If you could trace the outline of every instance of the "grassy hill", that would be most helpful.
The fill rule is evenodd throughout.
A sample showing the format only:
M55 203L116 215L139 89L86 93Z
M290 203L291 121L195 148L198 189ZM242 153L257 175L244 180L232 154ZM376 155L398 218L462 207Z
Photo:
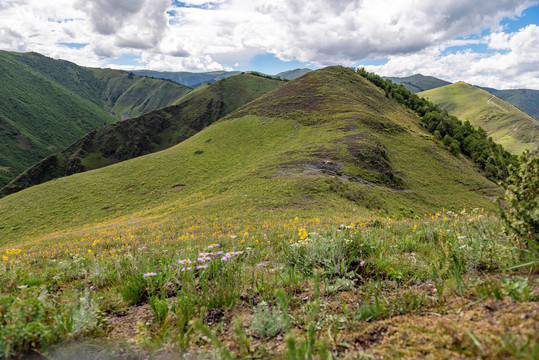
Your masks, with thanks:
M46 77L32 70L23 64L12 59L12 54L0 52L0 76L2 83L0 90L0 186L4 185L31 165L48 155L66 147L74 141L90 131L116 121L105 109L85 99Z
M510 89L500 90L489 88L484 89L499 97L511 103L523 111L537 120L539 120L539 90L523 89Z
M51 154L66 147L87 133L119 119L142 114L171 104L192 89L172 82L136 76L123 71L85 68L67 61L51 59L36 53L19 53L0 51L0 75L2 79L0 95L0 186L3 186L31 165Z
M428 90L444 86L451 84L452 83L430 76L425 76L420 74L416 74L408 77L385 77L385 79L388 79L395 83L401 84L412 93L417 93Z
M472 125L481 127L497 142L501 144L509 151L516 154L526 149L537 151L539 142L539 125L536 120L509 103L480 88L461 82L452 84L417 94L426 98L460 119L469 121Z
M417 117L393 101L384 97L384 93L349 69L336 67L317 71L286 84L241 108L182 143L166 150L97 170L54 180L3 198L0 202L0 210L7 215L0 220L0 238L12 242L25 241L31 233L32 241L58 231L70 232L105 222L119 222L158 216L175 217L188 212L202 214L221 213L222 217L233 216L235 209L252 208L265 213L280 209L309 209L308 213L319 215L337 209L354 206L390 212L403 208L419 212L431 211L443 207L456 209L472 205L490 207L492 203L485 197L497 187L478 173L468 161L452 155L419 128Z
M134 117L150 111L168 106L192 89L173 82L139 76L129 72L109 69L89 68L82 67L68 61L52 59L37 53L4 53L14 60L24 64L35 71L110 112L114 116L118 118Z
M89 133L58 154L52 155L42 160L17 177L0 191L0 197L55 178L98 168L153 152L168 148L181 142L232 111L281 85L285 82L249 74L243 74L223 79L212 85L200 87L178 100L176 105L157 110L142 116L111 124Z

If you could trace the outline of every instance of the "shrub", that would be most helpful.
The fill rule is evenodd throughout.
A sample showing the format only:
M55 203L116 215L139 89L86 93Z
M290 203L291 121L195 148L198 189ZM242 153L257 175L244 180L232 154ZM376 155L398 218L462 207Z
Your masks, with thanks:
M510 174L503 185L505 189L505 204L502 210L501 215L504 222L504 229L507 235L514 236L524 239L537 248L539 244L539 158L526 150L519 158L519 166L515 168L512 165L509 169Z

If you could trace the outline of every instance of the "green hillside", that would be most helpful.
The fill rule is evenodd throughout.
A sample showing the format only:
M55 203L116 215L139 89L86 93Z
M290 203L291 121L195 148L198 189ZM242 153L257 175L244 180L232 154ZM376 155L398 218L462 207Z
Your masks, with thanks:
M0 77L2 81L0 88L0 186L3 186L29 166L48 155L68 146L74 141L90 131L116 121L106 110L61 86L44 76L30 69L25 65L13 60L11 54L4 52L0 52Z
M192 89L169 81L146 78L134 75L124 71L85 68L67 61L52 59L36 53L20 53L0 51L0 75L2 82L0 93L0 188L31 165L51 154L66 147L90 131L124 118L133 117L170 105Z
M52 59L37 53L17 53L3 52L15 61L26 65L33 70L45 76L82 97L98 105L108 111L117 118L125 118L137 116L153 110L168 106L192 89L173 82L139 76L123 71L108 69L90 68L82 67L68 61Z
M492 203L487 197L498 193L498 188L476 171L469 161L451 154L419 127L417 116L385 96L383 92L349 68L333 67L313 72L286 84L239 109L178 145L166 150L93 171L57 179L0 199L0 211L5 215L0 220L0 238L3 246L39 241L45 238L56 241L110 226L142 229L152 221L164 221L170 226L187 226L193 217L207 218L218 214L221 222L239 215L248 217L247 207L258 220L263 213L269 219L290 216L300 210L303 216L327 216L355 206L370 211L394 212L405 209L421 213L444 208L453 209L474 206L492 208Z
M408 77L385 77L385 79L390 79L393 83L397 83L401 84L412 93L417 93L428 90L444 86L451 84L452 83L430 76L425 76L420 74L416 74Z
M526 149L537 151L539 142L539 125L536 120L504 100L500 99L483 89L461 82L423 92L417 94L426 98L464 121L469 121L472 125L481 127L497 142L503 145L506 150L516 154Z
M539 120L539 90L525 89L510 89L500 90L484 88L493 94L511 103L523 111L537 120Z
M89 133L61 152L43 159L20 175L0 191L0 196L4 196L31 186L59 177L98 168L170 147L186 139L237 108L282 85L285 82L249 74L244 74L223 79L210 86L201 86L180 99L177 105L157 110L137 118L133 118L105 126Z

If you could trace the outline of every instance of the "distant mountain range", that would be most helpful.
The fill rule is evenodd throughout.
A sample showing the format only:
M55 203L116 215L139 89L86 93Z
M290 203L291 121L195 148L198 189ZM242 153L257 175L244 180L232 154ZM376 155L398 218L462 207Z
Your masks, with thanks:
M399 83L401 84L412 93L416 93L432 89L451 84L452 83L430 76L425 76L420 74L416 74L408 77L385 77L383 78L388 79L395 83Z
M165 72L145 70L136 70L132 72L138 75L170 80L189 87L195 88L204 84L212 84L219 80L225 78L243 73L239 71L223 71L201 72ZM272 76L272 75L261 74L285 80L292 80L313 70L305 68L301 69L297 69L285 71Z

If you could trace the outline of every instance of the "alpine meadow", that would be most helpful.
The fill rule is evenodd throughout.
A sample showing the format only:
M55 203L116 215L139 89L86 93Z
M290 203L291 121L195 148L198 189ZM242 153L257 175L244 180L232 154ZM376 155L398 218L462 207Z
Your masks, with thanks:
M15 1L0 6L0 75L0 359L130 359L323 359L539 359L539 135L535 50L526 46L537 33L532 19L538 5L500 5L499 11L465 5L419 4L412 14L408 0L384 13L371 2L310 4L218 1L65 2L55 5ZM25 19L16 28L10 18Z

